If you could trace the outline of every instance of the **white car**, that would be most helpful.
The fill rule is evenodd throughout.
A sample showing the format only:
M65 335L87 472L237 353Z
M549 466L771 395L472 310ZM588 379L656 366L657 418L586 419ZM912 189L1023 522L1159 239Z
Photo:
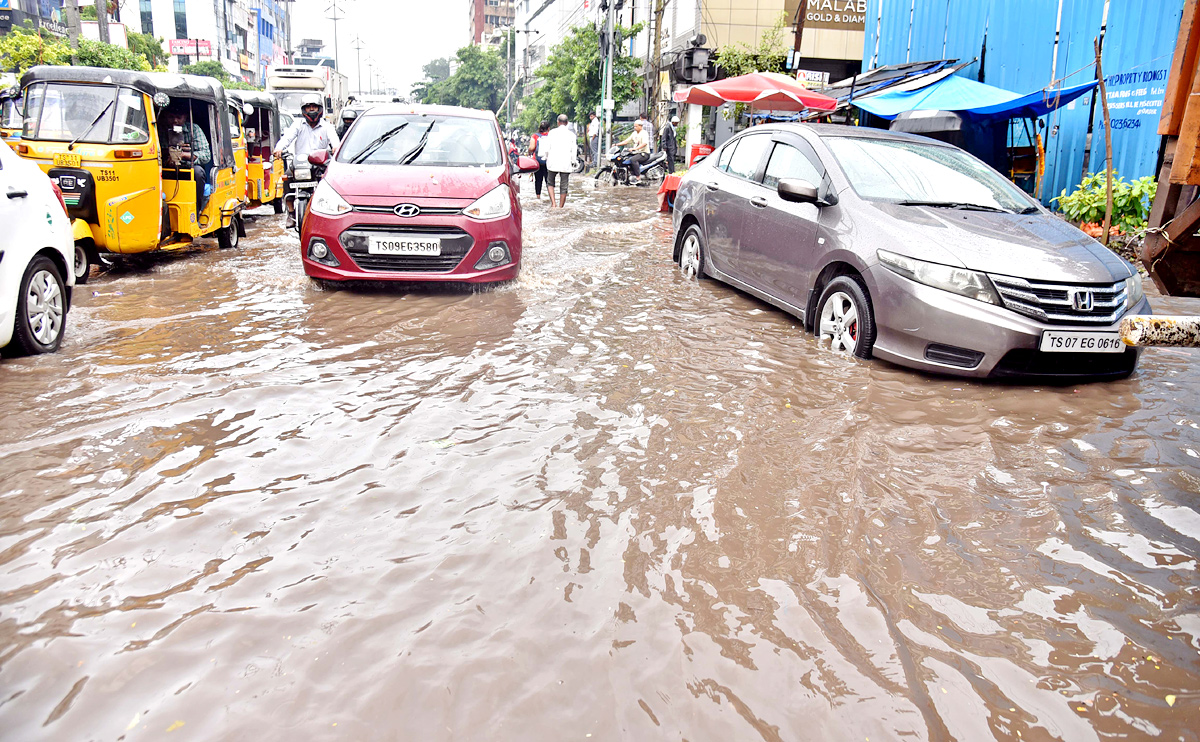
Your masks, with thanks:
M73 267L74 247L72 228L62 198L49 178L33 163L22 159L9 147L0 146L0 300L0 349L12 345L27 354L49 353L58 349L64 333L75 280Z

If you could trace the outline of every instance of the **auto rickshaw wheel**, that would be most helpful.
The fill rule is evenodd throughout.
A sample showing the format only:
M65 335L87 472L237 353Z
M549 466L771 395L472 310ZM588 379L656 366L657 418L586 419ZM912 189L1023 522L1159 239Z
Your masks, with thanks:
M72 269L75 275L75 285L85 285L89 279L91 267L95 261L92 258L92 250L88 244L83 240L75 242L74 249L74 257Z
M239 217L235 216L231 219L229 226L221 229L217 232L218 244L221 249L232 249L238 247L240 240L240 235L237 222Z
M281 196L272 201L272 206L275 214L282 214L284 211L284 205L282 196Z

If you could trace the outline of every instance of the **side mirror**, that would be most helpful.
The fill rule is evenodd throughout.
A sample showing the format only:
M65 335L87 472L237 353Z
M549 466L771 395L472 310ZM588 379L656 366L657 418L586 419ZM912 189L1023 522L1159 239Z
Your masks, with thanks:
M242 109L244 116L248 117L253 115L255 110L251 104L247 103L244 104Z
M536 172L540 166L538 162L535 158L528 156L519 156L517 159L517 170L522 173Z
M777 192L783 200L796 203L819 203L818 190L811 182L801 179L785 178L778 181Z
M691 166L694 166L707 159L708 155L704 154L697 156L692 162Z
M308 162L313 165L323 166L327 163L329 155L328 150L322 150L308 155Z

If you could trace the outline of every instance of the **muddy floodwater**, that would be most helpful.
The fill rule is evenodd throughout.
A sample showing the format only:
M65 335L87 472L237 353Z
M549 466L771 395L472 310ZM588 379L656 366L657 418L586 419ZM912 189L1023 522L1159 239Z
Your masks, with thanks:
M302 274L296 243L274 215L257 217L237 251L208 248L96 277L79 291L61 353L0 361L0 738L7 740L1033 740L1200 739L1200 350L1150 349L1130 380L1060 387L1004 386L940 378L830 354L788 316L719 283L687 281L670 262L670 224L647 190L578 191L562 212L526 197L526 251L520 280L494 291L317 288ZM1159 313L1200 313L1200 302L1150 296Z

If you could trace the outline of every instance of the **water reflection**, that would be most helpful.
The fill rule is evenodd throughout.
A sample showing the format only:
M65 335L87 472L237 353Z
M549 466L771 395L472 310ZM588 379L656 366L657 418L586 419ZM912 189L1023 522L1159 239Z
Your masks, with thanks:
M1196 737L1200 634L1195 575L1199 538L1195 352L1149 350L1137 375L1123 382L1054 388L1005 387L934 378L829 355L790 318L718 283L685 281L669 261L670 222L650 212L650 193L584 189L560 212L527 199L525 267L516 283L483 293L376 286L323 291L302 276L293 243L273 218L258 219L238 252L210 249L89 284L58 356L3 361L0 406L10 423L0 435L0 719L11 738L264 737L470 739L650 738L725 739L1057 738ZM1198 311L1186 302L1155 300L1171 312Z

